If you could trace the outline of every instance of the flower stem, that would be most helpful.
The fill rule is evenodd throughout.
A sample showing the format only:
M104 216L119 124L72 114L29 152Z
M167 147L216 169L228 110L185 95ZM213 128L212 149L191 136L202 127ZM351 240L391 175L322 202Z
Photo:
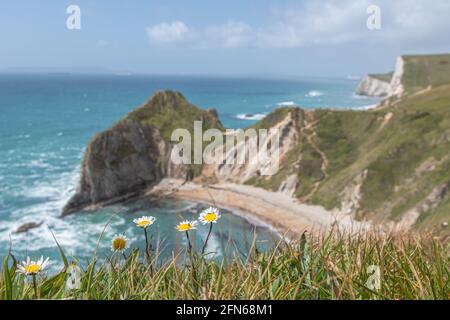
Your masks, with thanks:
M33 285L34 289L35 299L36 299L40 298L38 296L38 292L36 280L36 274L32 274Z
M206 247L212 231L213 225L213 223L210 223L210 226L208 234L203 247L202 250L202 255L204 254Z
M186 233L186 235L188 243L188 249L189 253L191 252L192 248L191 242L190 239L188 232L189 231L184 232Z
M192 277L194 274L194 264L192 252L192 247L188 231L186 231L186 235L188 242L188 250L190 265L190 273Z
M147 233L147 229L145 227L144 229L146 245L146 255L148 263L150 266L150 272L152 273L153 271L151 258L150 253L150 249L148 237Z
M149 244L147 232L147 230L148 229L144 228L144 232L145 236L146 246L145 250L148 262L150 263L150 259Z

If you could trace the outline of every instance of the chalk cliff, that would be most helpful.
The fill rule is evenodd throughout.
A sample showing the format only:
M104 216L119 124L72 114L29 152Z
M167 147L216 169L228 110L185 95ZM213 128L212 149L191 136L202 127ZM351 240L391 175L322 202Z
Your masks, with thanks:
M376 77L372 75L366 75L362 80L359 85L355 93L362 96L379 97L387 97L390 93L390 82L384 80Z
M440 54L436 55L411 55L399 56L396 60L395 68L393 73L369 75L365 76L359 85L356 92L360 95L379 97L393 98L397 99L409 94L413 94L434 88L446 84L450 83L450 54Z

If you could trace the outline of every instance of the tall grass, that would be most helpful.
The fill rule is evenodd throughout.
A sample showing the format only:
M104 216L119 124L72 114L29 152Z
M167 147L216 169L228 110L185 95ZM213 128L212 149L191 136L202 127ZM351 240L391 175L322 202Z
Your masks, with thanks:
M44 299L449 299L450 288L449 259L449 241L430 234L424 235L407 234L397 235L361 234L352 236L332 233L328 235L304 235L295 243L280 242L272 249L263 253L256 251L254 244L246 257L217 261L195 252L191 261L181 252L165 262L158 262L156 257L151 264L146 262L145 254L136 249L130 252L127 257L117 256L99 265L95 258L81 270L81 287L76 290L67 290L66 283L68 262L61 250L61 254L65 266L62 271L50 277L38 276L39 298ZM35 299L32 282L16 271L17 265L15 257L11 254L3 259L0 289L2 299ZM378 267L380 277L380 288L369 286L368 281Z

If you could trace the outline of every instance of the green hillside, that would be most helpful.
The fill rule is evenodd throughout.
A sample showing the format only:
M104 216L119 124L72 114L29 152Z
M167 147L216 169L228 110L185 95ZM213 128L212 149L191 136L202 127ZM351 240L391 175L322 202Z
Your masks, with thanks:
M420 213L415 226L434 226L450 219L450 198L447 194L447 190L450 185L450 84L433 89L424 94L406 97L394 106L368 111L340 111L324 110L306 111L299 109L276 110L276 116L287 111L296 114L300 135L296 146L282 164L282 168L277 175L269 178L261 177L251 179L248 183L276 191L284 179L293 174L297 174L299 181L295 196L303 201L324 206L329 209L340 208L347 199L344 190L349 189L351 194L359 191L359 198L353 213L357 218L379 221L393 220L398 221L410 210L417 207ZM359 184L358 188L350 189Z
M391 73L377 74L369 74L370 77L386 82L391 82L392 76L393 76L393 72L389 72Z
M404 74L402 80L404 86L407 92L412 92L429 87L436 87L450 83L450 54L443 54L441 55L412 55L404 56L405 63Z
M189 103L181 93L170 91L162 91L157 93L147 102L143 106L138 108L130 113L127 118L135 120L144 126L150 126L159 130L161 134L167 141L171 141L171 135L174 130L178 128L183 128L188 129L193 135L194 121L202 121L205 128L215 128L222 131L225 130L219 119L215 110L211 109L205 111Z

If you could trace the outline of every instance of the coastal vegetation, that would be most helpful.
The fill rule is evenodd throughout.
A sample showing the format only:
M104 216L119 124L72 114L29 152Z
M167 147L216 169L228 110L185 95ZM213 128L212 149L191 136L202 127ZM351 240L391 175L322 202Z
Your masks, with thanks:
M421 55L407 55L402 58L405 60L404 74L402 78L402 83L407 92L411 93L422 90L425 88L442 86L450 83L450 54L440 54L438 55L429 55L425 56Z
M57 274L47 275L43 261L25 267L18 262L13 250L3 260L0 282L1 299L85 299L104 300L151 299L293 299L297 300L322 299L450 299L449 239L436 234L382 234L376 231L351 235L334 231L329 234L303 234L298 241L287 242L282 240L273 248L265 252L259 251L255 240L247 253L235 252L235 259L212 259L214 253L195 251L191 252L188 246L184 252L174 253L171 259L160 262L156 248L151 250L151 259L144 253L132 247L127 250L129 240L123 235L116 236L112 243L113 256L101 263L94 254L86 264L69 263L63 249L58 245L64 267ZM181 223L177 228L182 232L189 232L186 228Z
M254 177L245 183L277 192L289 177L295 176L297 182L294 196L306 203L321 205L328 209L350 214L358 219L384 223L388 222L403 223L408 227L419 229L436 228L449 232L446 226L450 220L449 193L450 179L449 172L450 160L448 151L450 147L450 82L448 66L450 55L433 56L405 56L404 74L405 92L401 97L390 97L382 102L378 108L365 111L345 110L316 110L306 111L296 108L287 108L275 111L256 126L263 127L273 126L280 121L279 116L289 112L296 121L299 136L294 146L283 159L278 173L270 177ZM419 87L409 83L410 78L430 79Z
M381 81L387 82L391 82L393 74L393 72L388 72L390 73L378 74L370 74L369 76L373 78L377 79Z

